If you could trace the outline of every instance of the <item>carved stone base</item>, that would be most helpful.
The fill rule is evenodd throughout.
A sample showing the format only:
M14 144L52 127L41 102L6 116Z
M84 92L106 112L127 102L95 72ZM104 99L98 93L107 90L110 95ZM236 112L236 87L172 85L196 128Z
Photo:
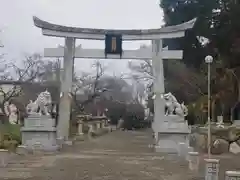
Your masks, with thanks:
M55 127L55 119L52 119L51 116L43 115L36 114L32 114L30 115L26 118L24 120L24 127Z
M55 129L51 129L54 131L45 131L47 130L42 131L38 131L31 129L22 128L22 141L23 145L25 145L27 150L32 150L36 149L46 151L56 151L58 148L56 140L56 131Z
M32 151L44 151L48 152L55 151L59 149L59 146L57 145L56 136L56 129L57 128L53 127L55 123L54 119L48 116L30 115L32 116L30 116L24 120L24 127L21 128L22 136L22 144L27 147L26 148L27 150Z
M158 141L155 147L156 152L173 153L178 153L179 151L179 143L182 142L186 144L186 150L187 148L189 143L188 142L188 134L180 133L159 133L158 136Z
M184 118L179 118L181 117L173 115L171 116L166 116L163 122L156 128L157 132L155 133L156 135L156 144L155 148L156 152L174 153L178 153L179 151L179 143L181 143L181 142L186 144L186 151L189 146L189 141L188 137L190 133L190 129L188 126L187 121L184 120Z

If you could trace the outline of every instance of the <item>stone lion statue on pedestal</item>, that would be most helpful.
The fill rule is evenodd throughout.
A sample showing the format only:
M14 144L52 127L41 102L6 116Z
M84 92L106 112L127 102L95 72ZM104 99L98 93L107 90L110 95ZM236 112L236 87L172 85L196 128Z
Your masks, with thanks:
M48 115L50 115L51 108L52 102L51 94L46 90L46 91L40 93L35 101L30 100L30 102L26 107L27 113L30 114Z
M186 106L184 104L184 102L183 102L180 104L177 100L175 96L170 92L169 93L163 94L162 97L165 101L165 105L166 109L165 115L177 115L183 117L187 116L188 114L188 110Z

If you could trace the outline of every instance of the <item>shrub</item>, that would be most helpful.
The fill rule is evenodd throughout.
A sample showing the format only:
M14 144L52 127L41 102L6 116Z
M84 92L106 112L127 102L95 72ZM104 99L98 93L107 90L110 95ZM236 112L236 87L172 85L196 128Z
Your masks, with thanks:
M7 144L7 141L14 142L11 144L16 144L13 146L20 144L21 144L21 140L20 125L5 124L1 124L0 127L0 148L8 148L10 146L8 142ZM5 146L8 144L8 147Z

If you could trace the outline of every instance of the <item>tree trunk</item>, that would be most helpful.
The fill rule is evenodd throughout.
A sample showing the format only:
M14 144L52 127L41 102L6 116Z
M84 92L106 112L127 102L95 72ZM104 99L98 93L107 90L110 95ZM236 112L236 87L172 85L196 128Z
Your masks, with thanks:
M238 80L238 102L236 103L240 103L240 82ZM240 112L237 108L237 115L239 117L237 117L239 121L240 116Z
M8 117L6 113L4 105L6 102L7 101L3 101L0 106L1 112L2 110L3 115L1 120L3 124L7 123L8 121Z

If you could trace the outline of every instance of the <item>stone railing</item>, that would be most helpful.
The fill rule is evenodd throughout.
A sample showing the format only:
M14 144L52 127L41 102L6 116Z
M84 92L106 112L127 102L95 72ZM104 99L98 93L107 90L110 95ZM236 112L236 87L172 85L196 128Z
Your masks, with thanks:
M98 116L84 115L81 115L77 116L77 136L82 136L85 134L89 135L90 137L103 134L109 131L108 122L108 120L106 116Z

